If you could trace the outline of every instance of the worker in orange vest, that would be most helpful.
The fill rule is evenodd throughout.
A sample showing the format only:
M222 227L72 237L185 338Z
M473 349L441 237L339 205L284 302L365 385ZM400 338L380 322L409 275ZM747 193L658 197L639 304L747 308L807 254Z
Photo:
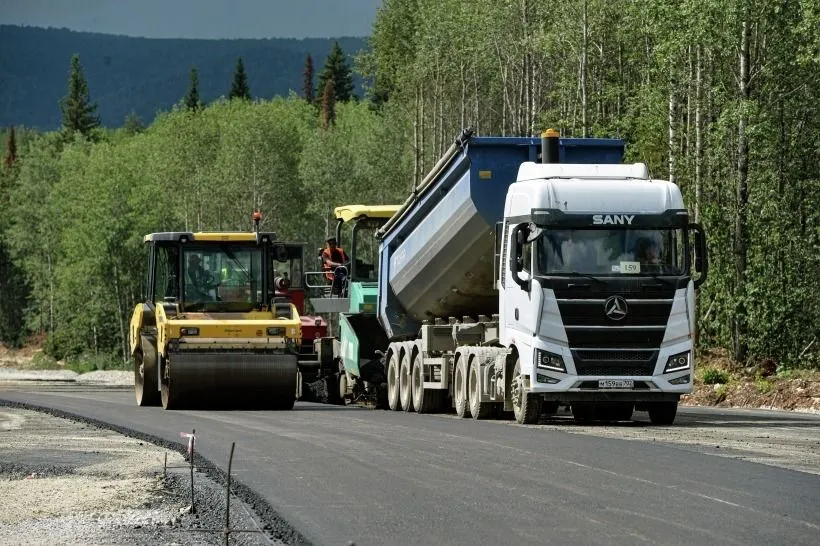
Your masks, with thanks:
M330 237L326 239L326 246L321 253L323 271L325 271L325 278L333 284L333 292L336 293L340 290L341 286L337 286L339 280L335 272L337 267L347 266L349 262L349 258L343 248L337 245L337 241L335 237Z

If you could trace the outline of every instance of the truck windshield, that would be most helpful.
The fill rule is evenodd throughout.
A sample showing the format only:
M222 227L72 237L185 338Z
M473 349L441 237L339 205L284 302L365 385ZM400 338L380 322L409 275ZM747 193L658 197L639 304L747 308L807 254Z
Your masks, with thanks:
M686 271L686 237L683 229L587 229L546 230L536 243L536 257L539 274L546 275L575 273L599 275L684 275Z
M188 311L201 310L243 312L249 311L262 304L262 249L257 247L245 247L239 248L223 245L210 247L185 248L183 252L183 265L184 309Z

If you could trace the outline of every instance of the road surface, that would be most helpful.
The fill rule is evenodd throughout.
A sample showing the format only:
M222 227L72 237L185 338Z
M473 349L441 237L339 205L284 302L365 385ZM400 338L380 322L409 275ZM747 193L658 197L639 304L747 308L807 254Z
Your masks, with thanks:
M232 476L264 498L308 543L333 545L510 544L815 544L820 533L820 465L817 458L820 441L820 416L769 412L733 412L683 408L674 427L652 427L642 422L620 427L576 427L562 420L526 427L507 422L460 420L452 416L422 415L301 403L289 412L220 411L174 411L135 407L132 389L29 386L0 388L0 400L47 407L124 427L169 442L180 442L180 431L196 430L198 452L219 467L224 469L231 442L237 442ZM789 457L771 458L766 465L750 461L736 445L727 456L716 456L721 446L662 438L672 430L679 439L705 422L729 438L741 426L762 438L791 429L798 449L811 455L791 466Z

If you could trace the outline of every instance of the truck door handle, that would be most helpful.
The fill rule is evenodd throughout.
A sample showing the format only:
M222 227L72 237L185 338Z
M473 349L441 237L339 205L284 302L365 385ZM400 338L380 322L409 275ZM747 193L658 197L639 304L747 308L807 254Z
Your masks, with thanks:
M517 308L515 308L514 313L515 320L518 321L519 319L519 309Z

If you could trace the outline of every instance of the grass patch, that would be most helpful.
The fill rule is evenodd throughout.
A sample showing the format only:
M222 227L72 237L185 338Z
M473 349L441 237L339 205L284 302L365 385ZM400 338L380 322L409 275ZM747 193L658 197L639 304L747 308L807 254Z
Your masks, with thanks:
M801 379L816 380L820 375L820 370L807 369L803 368L779 368L775 376L779 379Z
M707 385L722 384L724 385L728 383L730 379L730 375L725 371L711 367L703 369L702 378L703 383Z
M87 373L99 370L122 370L126 369L126 365L118 358L111 355L103 354L95 355L82 355L78 357L73 357L66 360L66 368L80 374Z
M36 352L31 359L31 365L32 369L41 370L60 370L64 368L57 360L50 356L49 356L42 352Z
M774 386L773 382L761 377L757 377L755 380L755 386L759 394L765 394L771 391Z

